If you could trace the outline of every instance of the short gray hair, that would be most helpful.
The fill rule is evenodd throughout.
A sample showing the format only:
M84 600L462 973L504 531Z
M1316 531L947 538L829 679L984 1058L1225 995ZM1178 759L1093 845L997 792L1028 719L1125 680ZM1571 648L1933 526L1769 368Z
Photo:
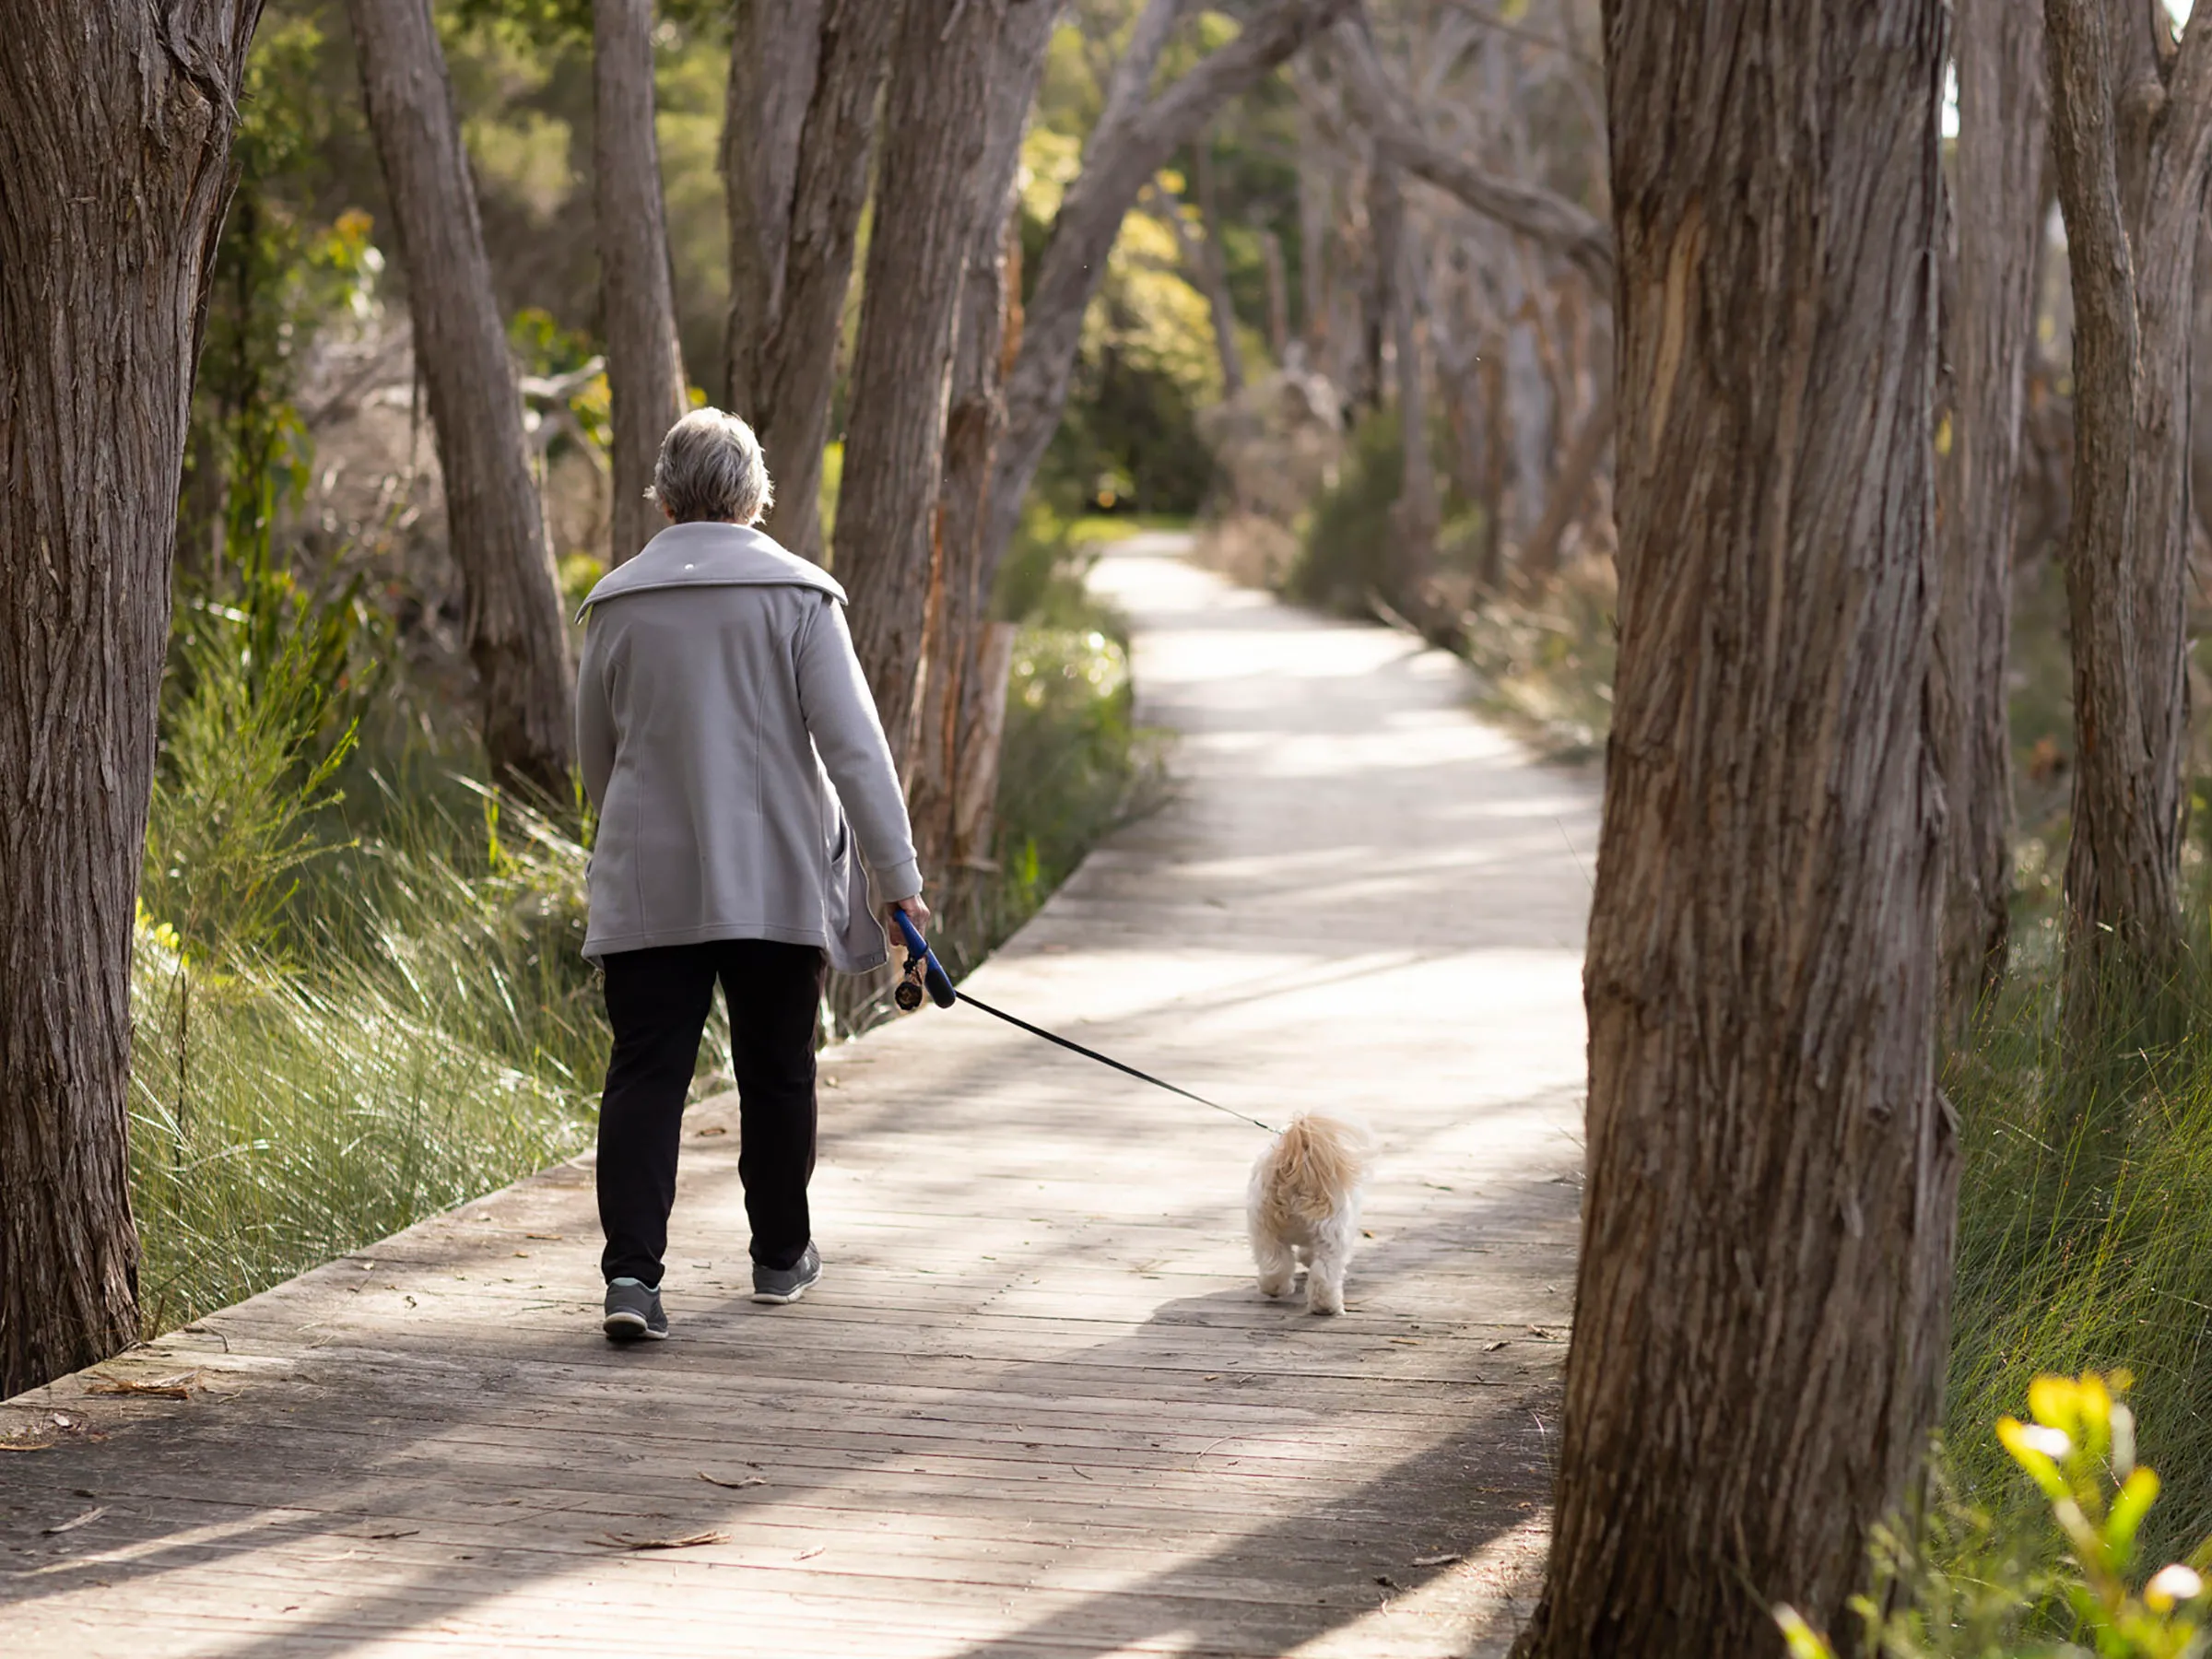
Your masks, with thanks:
M745 421L721 409L703 407L688 412L666 432L659 451L653 486L648 494L677 522L730 521L752 524L773 504L773 490L759 440Z

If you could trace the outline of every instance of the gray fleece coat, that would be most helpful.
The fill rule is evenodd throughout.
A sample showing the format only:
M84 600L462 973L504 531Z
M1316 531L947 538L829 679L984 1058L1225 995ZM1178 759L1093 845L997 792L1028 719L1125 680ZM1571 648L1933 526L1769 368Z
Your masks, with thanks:
M599 816L589 875L588 959L640 948L732 938L762 938L823 947L839 971L861 972L888 959L879 906L919 893L923 885L899 779L843 616L844 592L830 575L750 527L696 522L671 526L594 587L582 606L588 625L578 685L578 738L586 791Z

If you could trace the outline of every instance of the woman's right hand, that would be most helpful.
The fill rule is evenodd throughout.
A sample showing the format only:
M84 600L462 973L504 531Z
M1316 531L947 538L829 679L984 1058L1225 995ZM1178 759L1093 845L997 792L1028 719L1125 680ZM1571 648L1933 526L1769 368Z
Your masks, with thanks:
M903 943L903 936L896 919L896 912L904 912L918 933L925 938L933 914L920 894L897 900L884 909L884 923L887 933L895 943Z

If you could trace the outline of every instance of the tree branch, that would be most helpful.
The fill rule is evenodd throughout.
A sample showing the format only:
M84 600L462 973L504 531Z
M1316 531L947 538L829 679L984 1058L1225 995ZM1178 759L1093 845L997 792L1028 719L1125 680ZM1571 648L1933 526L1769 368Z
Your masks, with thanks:
M1354 110L1383 159L1456 197L1465 207L1575 263L1600 292L1611 294L1616 272L1611 237L1603 223L1578 205L1541 186L1495 175L1434 143L1396 113L1405 100L1389 84L1369 40L1356 26L1346 24L1336 29L1337 55Z

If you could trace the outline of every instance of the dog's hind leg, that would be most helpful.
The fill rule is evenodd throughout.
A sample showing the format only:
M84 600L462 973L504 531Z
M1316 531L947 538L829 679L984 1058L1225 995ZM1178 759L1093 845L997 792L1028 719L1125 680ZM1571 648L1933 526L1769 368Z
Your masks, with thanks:
M1307 1280L1307 1308L1311 1314L1341 1314L1344 1311L1343 1286L1351 1249L1352 1218L1342 1215L1333 1217L1320 1229L1311 1256Z
M1280 1240L1255 1228L1251 1236L1257 1270L1258 1288L1266 1297L1275 1298L1284 1295L1291 1288L1295 1265L1292 1253Z

